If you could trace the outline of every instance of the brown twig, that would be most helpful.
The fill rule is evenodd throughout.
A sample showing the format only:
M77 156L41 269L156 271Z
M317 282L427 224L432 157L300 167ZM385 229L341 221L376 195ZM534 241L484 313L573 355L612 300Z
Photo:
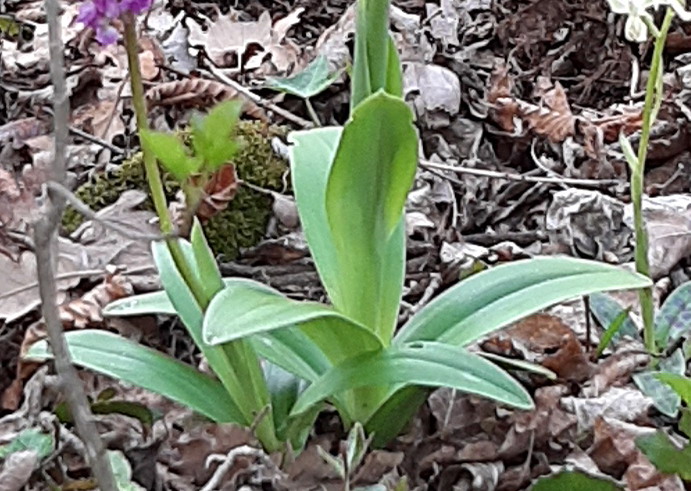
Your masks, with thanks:
M95 425L86 395L71 360L64 334L58 308L55 276L57 240L57 229L65 204L65 200L58 195L50 195L44 193L43 213L35 224L34 237L42 312L60 383L77 430L85 446L87 459L101 491L117 491L117 486L105 448ZM69 102L64 67L63 46L58 0L44 0L49 33L50 70L54 91L54 125L55 140L53 165L50 169L49 179L61 183L65 181L67 148L69 132Z

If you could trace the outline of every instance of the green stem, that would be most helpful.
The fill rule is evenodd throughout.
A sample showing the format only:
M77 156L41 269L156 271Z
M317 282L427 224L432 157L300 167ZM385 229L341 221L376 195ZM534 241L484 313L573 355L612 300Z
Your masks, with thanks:
M655 42L650 72L647 82L643 113L643 118L641 134L638 151L638 165L632 169L631 180L631 194L633 209L635 237L635 262L637 272L650 277L650 270L648 256L648 238L643 216L642 203L646 159L651 129L654 122L656 102L662 95L659 90L658 79L661 73L662 57L666 39L674 14L673 10L668 8L661 28ZM658 353L655 338L653 291L652 287L640 289L639 293L644 331L644 340L646 348L651 354Z
M305 104L307 109L310 116L310 117L317 127L321 127L322 125L318 115L309 98L305 98Z
M147 111L138 56L138 43L136 29L136 22L132 14L127 14L123 17L124 27L124 38L130 72L130 82L132 93L132 101L136 117L138 132L149 129ZM173 234L174 228L167 207L166 198L159 168L154 155L145 148L142 148L143 159L148 183L155 210L159 219L161 231L165 234ZM167 242L176 267L204 310L211 299L205 299L203 293L203 286L186 259L178 241L174 239Z
M243 340L227 344L218 351L224 351L223 360L217 361L225 365L223 381L230 393L238 402L249 423L271 402L259 360L254 350ZM124 37L130 71L130 79L133 105L135 111L138 131L148 130L148 119L138 55L138 45L135 18L130 14L126 14L123 19L125 30ZM159 220L161 229L164 234L173 234L174 227L167 210L166 198L159 168L155 156L145 148L142 148L143 159L150 191ZM177 269L203 311L207 309L212 297L206 290L193 265L188 260L178 239L167 240L167 245ZM268 451L278 450L281 446L275 434L273 419L270 413L256 425L256 435Z

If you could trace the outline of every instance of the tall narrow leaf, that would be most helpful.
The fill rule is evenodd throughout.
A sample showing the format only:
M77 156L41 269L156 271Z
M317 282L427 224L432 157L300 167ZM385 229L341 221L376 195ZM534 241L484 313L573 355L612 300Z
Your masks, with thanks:
M412 113L404 101L381 91L359 104L343 132L328 180L326 195L326 210L338 266L339 300L336 307L354 320L371 328L387 343L394 329L402 285L403 251L400 242L403 238L402 232L403 210L407 194L414 178L417 162L417 137L412 121Z

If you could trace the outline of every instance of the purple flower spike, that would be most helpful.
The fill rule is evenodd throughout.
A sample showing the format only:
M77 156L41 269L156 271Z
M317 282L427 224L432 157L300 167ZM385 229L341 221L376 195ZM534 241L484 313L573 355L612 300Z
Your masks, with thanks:
M103 45L108 45L116 42L119 36L118 32L112 24L113 21L119 18L126 13L130 13L133 15L138 15L144 12L151 7L152 0L88 0L82 4L76 20L81 23L86 27L93 28L96 32L96 40Z

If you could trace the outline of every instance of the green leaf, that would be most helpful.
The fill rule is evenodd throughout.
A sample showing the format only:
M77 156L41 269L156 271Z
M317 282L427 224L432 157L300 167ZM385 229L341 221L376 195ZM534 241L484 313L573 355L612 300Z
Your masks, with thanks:
M623 152L626 160L632 172L638 172L640 165L638 158L630 142L623 132L619 136L619 142Z
M593 261L563 257L540 257L532 259L517 261L476 274L447 290L412 318L402 329L396 338L397 343L419 340L437 340L461 346L466 345L490 333L552 305L578 296L591 294L600 291L641 288L652 284L648 278L617 267Z
M682 480L691 481L691 445L686 445L683 449L679 449L663 431L657 431L650 435L644 435L637 438L635 443L638 447L655 466L660 471L667 474L677 474Z
M387 63L386 86L386 92L391 95L403 98L403 82L401 65L395 42L392 36L389 33L388 40L388 52Z
M643 394L651 398L656 408L662 413L670 417L675 417L677 416L681 400L680 396L668 385L658 380L659 375L663 372L680 375L685 374L685 360L681 349L677 349L670 357L661 360L659 366L659 371L648 371L634 374L632 378Z
M417 165L417 137L409 107L401 99L379 92L361 103L355 110L345 128L329 175L326 193L326 208L329 225L338 263L340 303L335 303L336 307L351 318L375 331L386 344L395 328L402 285L402 277L400 272L404 267L404 251L401 247L403 211L408 191L412 185Z
M677 373L661 372L655 374L655 378L668 385L679 395L681 399L686 405L691 407L691 379L680 374Z
M628 315L628 311L625 309L615 300L611 296L600 293L596 293L589 296L589 302L591 311L595 318L601 326L607 330L622 312L626 312L626 316L614 339L618 339L622 336L628 336L634 339L640 339L640 335L635 324Z
M134 316L158 314L159 315L176 315L176 311L168 296L165 291L159 291L120 299L110 303L103 310L103 316Z
M351 112L364 100L376 92L386 87L387 79L388 57L389 4L390 0L359 0L357 6L355 48L351 94Z
M73 362L84 367L157 393L186 406L218 422L236 422L243 423L244 419L231 398L219 382L166 355L109 332L97 330L84 330L65 333L66 339L68 343ZM42 360L53 358L45 340L32 345L26 356L27 359Z
M665 347L676 342L681 338L691 334L691 281L683 284L673 291L671 295L667 298L663 305L657 314L655 319L656 329L656 342L658 346Z
M307 388L299 398L292 412L297 414L333 394L362 387L382 387L400 384L433 387L450 387L461 391L475 394L523 409L533 408L533 402L525 389L505 372L486 360L463 349L433 342L418 342L401 346L391 347L375 352L366 353L349 359L335 367Z
M200 162L191 156L188 149L176 136L169 133L157 132L143 129L140 133L142 146L154 155L161 163L179 182L183 182L193 173L199 170L199 166Z
M190 239L195 260L199 276L203 281L199 282L203 285L206 298L211 298L224 287L223 281L214 256L209 246L198 219L195 217L191 232Z
M567 470L544 477L540 477L530 489L532 491L615 491L623 489L623 487L615 483L612 479L605 476L597 477L586 474L579 470Z
M361 352L379 349L382 345L377 337L366 328L352 321L333 309L315 302L298 302L289 299L278 292L259 283L246 280L229 281L225 288L213 298L207 310L203 325L205 343L216 345L256 335L294 326L298 326L321 350L334 364L353 355Z
M266 81L265 86L272 89L288 93L304 99L310 98L320 93L330 86L335 80L339 78L342 72L338 71L334 73L330 73L330 68L326 56L320 55L313 60L306 68L299 73L291 77L285 78L271 78Z
M596 351L596 358L599 358L612 341L620 332L627 320L630 321L629 313L629 309L625 309L618 314L604 332L598 345Z
M557 375L551 370L546 368L541 365L524 360L506 357L487 352L481 352L476 353L480 356L492 361L501 367L505 367L517 369L530 372L541 375L550 380L557 380Z
M686 408L682 408L681 413L682 413L678 424L680 430L687 438L691 438L691 409L687 407Z
M339 277L333 240L329 228L326 212L326 189L330 169L342 132L342 128L321 128L313 130L293 132L289 135L291 172L292 182L301 223L313 258L321 280L332 302L336 305L341 303L339 289Z
M217 105L204 117L196 117L191 120L193 135L193 143L196 155L203 158L207 170L213 171L230 160L236 152L238 147L232 136L241 113L243 103L238 100L228 100Z
M23 430L13 439L7 444L0 446L0 459L4 459L14 453L26 450L31 450L35 452L39 460L46 458L53 452L54 446L54 440L52 435L48 434L37 428L28 428Z
M109 450L108 455L112 471L115 478L118 491L143 491L146 489L132 481L132 470L129 461L123 453L119 451Z
M393 387L388 396L383 399L384 401L367 421L365 427L368 432L374 435L372 443L374 447L381 448L398 435L410 422L429 395L430 389L417 386L401 386Z

